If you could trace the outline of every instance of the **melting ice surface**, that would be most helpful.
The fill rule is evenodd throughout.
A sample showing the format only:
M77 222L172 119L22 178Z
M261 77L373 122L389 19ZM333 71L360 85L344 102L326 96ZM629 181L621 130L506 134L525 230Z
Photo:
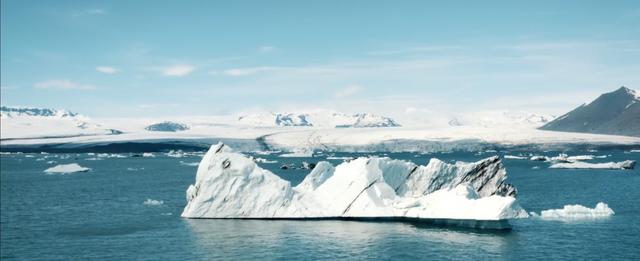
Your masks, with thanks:
M195 183L187 189L187 204L181 216L189 218L395 218L473 220L497 221L529 216L516 202L516 188L505 182L506 172L498 157L490 157L474 163L461 163L449 164L433 158L426 166L419 166L410 162L382 157L363 157L334 166L327 162L320 162L302 182L293 188L289 182L258 166L254 161L221 143L211 147L199 165Z

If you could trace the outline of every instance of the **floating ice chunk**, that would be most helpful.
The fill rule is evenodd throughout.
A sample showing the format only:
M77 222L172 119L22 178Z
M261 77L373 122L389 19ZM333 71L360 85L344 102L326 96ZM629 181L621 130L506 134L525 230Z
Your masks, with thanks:
M595 208L590 208L580 205L566 205L561 209L556 209L544 210L539 214L532 212L530 213L532 217L537 218L553 220L572 220L589 219L604 218L609 217L615 214L615 213L606 203L600 202L596 204Z
M311 150L297 150L290 153L282 154L278 157L313 157L313 151Z
M96 155L99 158L127 158L127 156L119 154L113 153L100 153Z
M158 205L162 205L165 203L161 200L148 199L143 202L144 205L156 206Z
M269 160L262 158L255 158L251 157L255 162L260 163L271 164L278 163L278 161L273 160Z
M504 158L507 159L527 159L527 157L521 156L508 155L504 155Z
M625 160L627 161L617 162L595 163L580 162L558 163L553 164L548 168L572 169L633 169L635 165L635 161L631 160Z
M72 163L70 164L63 164L59 165L49 168L44 171L47 174L67 174L81 172L86 172L92 170L89 168L83 167L76 163Z
M362 157L333 167L330 163L320 161L303 182L296 187L267 170L261 168L251 159L239 153L235 153L226 145L220 143L211 147L198 166L195 184L189 186L186 193L187 205L182 213L183 217L196 218L391 218L477 220L495 221L516 218L526 217L527 213L517 204L515 188L505 182L506 172L499 158L495 156L473 163L458 162L452 165L433 158L427 166L419 166L406 161L377 157Z
M187 162L181 161L179 162L181 165L188 166L198 166L199 164L199 162Z
M253 151L254 154L261 155L269 155L275 153L279 153L282 151L276 150L269 150L267 151Z
M347 156L343 157L329 156L325 159L330 160L340 160L349 161L354 159L353 157L349 157Z
M144 152L142 155L142 157L154 157L156 156L152 153L148 152Z

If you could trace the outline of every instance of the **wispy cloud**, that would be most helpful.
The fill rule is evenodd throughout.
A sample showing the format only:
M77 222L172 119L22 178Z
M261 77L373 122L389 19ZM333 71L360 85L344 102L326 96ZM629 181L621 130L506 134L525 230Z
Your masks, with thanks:
M349 85L342 89L341 89L335 93L334 97L338 99L349 97L363 90L362 86L358 85Z
M163 75L167 76L174 77L182 77L188 75L193 72L196 68L195 66L186 64L181 64L183 65L176 65L165 68L161 70Z
M69 80L61 79L54 79L36 83L32 86L37 89L41 89L64 90L90 90L95 89L95 86L86 84L82 84L74 82Z
M222 71L222 75L223 74L230 76L246 76L255 74L263 72L267 72L274 71L281 69L282 68L277 67L263 66L259 67L256 67L238 68L229 69ZM216 74L215 71L214 74Z
M272 46L260 46L258 49L259 52L261 53L265 53L272 52L276 50L276 47Z
M106 74L114 74L119 72L121 71L113 67L105 66L98 66L97 68L96 66L96 71Z
M107 13L107 11L103 9L97 8L91 8L87 9L76 11L71 15L75 17L87 16L106 15Z
M410 54L421 53L430 53L445 52L459 50L463 50L464 48L462 46L453 45L449 46L420 46L400 49L372 51L365 54L375 56L396 55Z

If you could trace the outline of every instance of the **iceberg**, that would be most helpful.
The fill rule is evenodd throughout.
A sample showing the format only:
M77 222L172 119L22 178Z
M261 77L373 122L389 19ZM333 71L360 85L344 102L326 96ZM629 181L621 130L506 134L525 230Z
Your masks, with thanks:
M610 217L616 213L605 203L599 201L594 208L590 208L580 205L566 205L561 209L556 209L544 210L539 214L532 212L530 213L532 217L537 218L553 220L571 220L590 219L603 218Z
M145 205L154 206L163 205L164 203L165 202L161 200L147 199L142 203Z
M618 162L594 163L582 162L577 161L573 162L559 163L552 164L549 168L570 169L616 169L627 170L634 169L635 165L635 161L631 160L624 161Z
M362 157L336 166L324 161L318 163L299 185L294 186L271 172L261 168L250 158L235 152L229 146L219 143L208 150L198 167L195 184L189 186L186 192L187 204L180 216L187 218L247 218L270 219L382 219L477 221L504 221L509 219L529 217L519 205L515 197L517 193L516 188L506 182L506 172L499 158L495 156L473 163L458 162L451 164L432 158L427 165L420 166L410 162L382 157Z
M59 165L49 168L44 171L47 174L67 174L79 172L86 172L92 170L89 168L83 167L76 163L72 163L70 164L63 164Z

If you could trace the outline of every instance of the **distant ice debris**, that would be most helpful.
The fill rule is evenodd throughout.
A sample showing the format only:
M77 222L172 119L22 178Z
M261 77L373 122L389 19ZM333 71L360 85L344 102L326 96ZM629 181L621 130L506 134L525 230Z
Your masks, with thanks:
M199 162L188 162L181 161L179 162L181 165L188 166L198 166Z
M280 157L313 157L313 151L311 150L297 150L290 153L282 154L278 156Z
M523 156L506 155L505 155L504 158L507 159L527 159L527 157Z
M260 163L271 164L278 163L278 161L273 160L269 160L262 158L253 158L252 156L252 158L255 162Z
M479 220L494 221L529 216L516 202L516 188L506 182L506 172L499 158L494 156L472 163L458 162L452 165L434 158L425 166L416 165L410 162L382 157L362 157L333 167L329 162L319 162L300 184L294 187L289 182L258 166L254 161L221 143L211 147L203 158L198 170L195 183L188 188L186 194L187 204L181 216L189 218L298 218L391 217L458 220Z
M566 205L561 209L556 209L544 210L539 214L534 212L530 212L531 217L536 218L551 220L573 220L594 219L610 217L616 213L605 203L599 201L594 208L590 208L580 205Z
M340 160L349 161L355 159L352 157L345 156L343 157L329 156L325 159L330 160Z
M147 199L142 203L145 205L155 206L159 205L163 205L164 203L165 202L161 200Z
M625 169L629 170L630 169L634 169L635 161L631 160L627 160L625 161L617 162L595 163L579 162L557 163L553 164L548 168L572 169Z
M275 153L279 153L282 151L276 150L269 150L267 151L253 151L254 154L261 155L270 155Z
M44 171L47 174L68 174L80 172L86 172L92 170L89 168L83 167L76 163L72 163L70 164L63 164L59 165L49 168Z
M148 152L144 152L142 155L142 157L154 157L156 156L152 153Z
M189 130L189 127L185 124L175 122L167 121L163 121L165 122L156 123L145 127L145 130L149 131L162 132L177 132L182 131Z
M113 153L100 153L95 155L99 158L127 158L127 156L119 154Z

